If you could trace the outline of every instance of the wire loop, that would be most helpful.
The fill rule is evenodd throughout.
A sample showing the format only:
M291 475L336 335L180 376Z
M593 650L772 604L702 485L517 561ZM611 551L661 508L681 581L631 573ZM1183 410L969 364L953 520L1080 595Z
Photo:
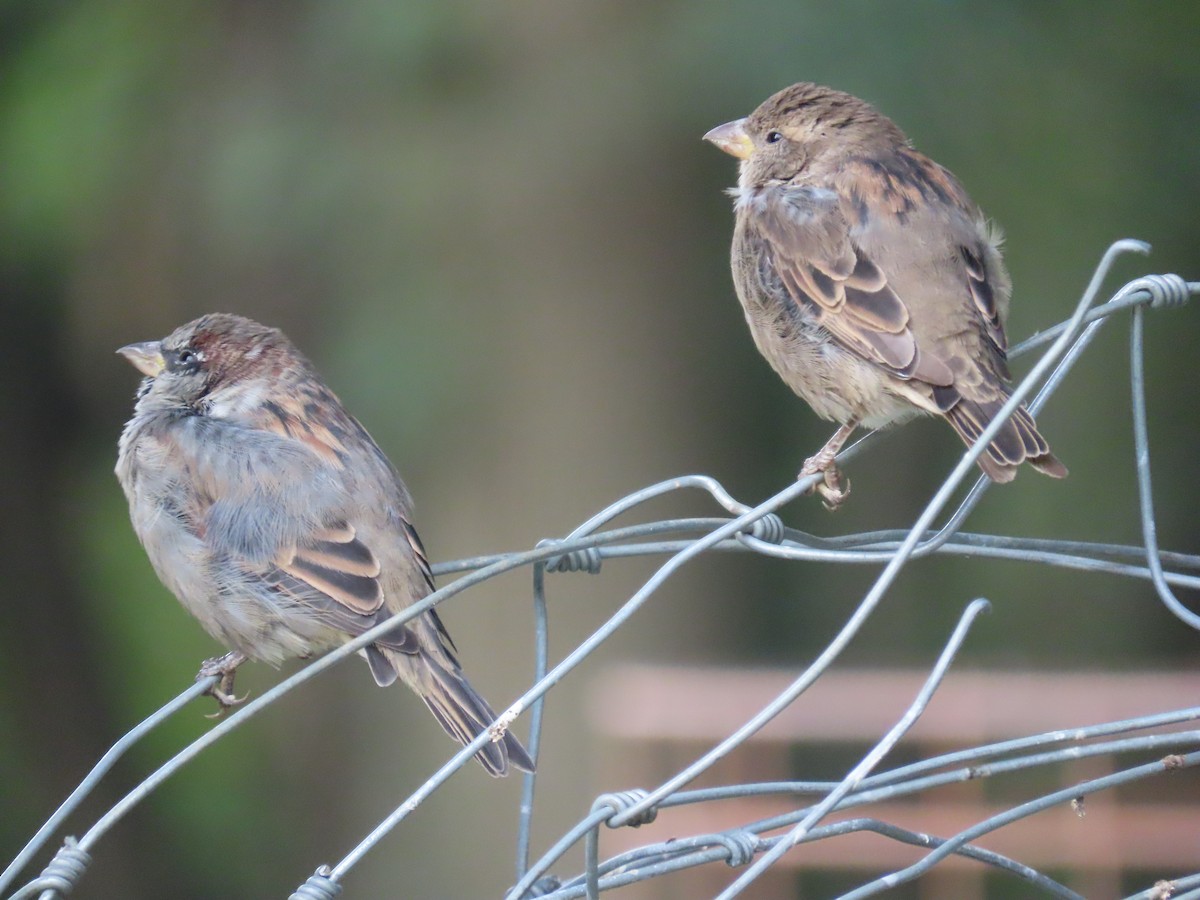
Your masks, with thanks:
M599 548L594 546L570 550L559 556L552 557L544 563L548 572L585 572L589 574L598 574L601 568L602 558ZM565 543L556 539L545 539L538 542L537 549L551 548Z
M774 513L770 513L755 521L748 532L751 536L763 542L773 544L782 544L786 534L786 528L780 516Z
M44 892L56 893L64 897L68 897L91 863L91 857L86 851L79 847L74 837L68 837L38 878L13 896L12 900L19 898L32 897Z
M646 799L648 792L642 789L631 789L629 790L603 794L597 797L592 806L592 813L603 811L606 807L611 811L611 815L604 822L612 827L610 819L637 805ZM657 816L657 807L650 806L628 821L620 824L637 827L653 822Z
M1159 274L1145 276L1134 281L1129 287L1143 289L1149 292L1151 296L1150 306L1156 309L1177 308L1183 305L1190 299L1191 291L1188 281L1176 274Z
M342 893L342 885L330 877L331 871L328 866L321 866L308 880L289 896L289 900L334 900Z
M728 831L706 836L705 840L709 840L725 848L728 852L727 865L733 868L743 867L752 861L760 846L760 840L759 836L747 830L741 829L734 829Z

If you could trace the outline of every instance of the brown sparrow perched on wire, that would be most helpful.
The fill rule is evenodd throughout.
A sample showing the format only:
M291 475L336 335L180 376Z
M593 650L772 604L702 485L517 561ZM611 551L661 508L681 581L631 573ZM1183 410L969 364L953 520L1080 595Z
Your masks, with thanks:
M434 591L427 555L411 522L411 499L397 472L364 428L347 412L310 363L280 331L232 314L211 314L184 325L160 341L131 344L118 351L146 376L138 389L135 410L120 439L116 472L129 501L132 523L158 576L213 637L232 649L226 656L206 662L199 677L222 676L213 693L223 707L238 702L232 695L233 671L248 658L275 664L343 644ZM432 608L361 650L379 686L402 680L422 698L446 732L463 744L473 739L496 719L492 710L467 682L455 657L454 644ZM477 759L491 775L506 775L509 764L530 772L535 764L515 737L508 732L479 751Z
M833 460L857 425L875 429L921 414L941 415L970 446L1008 398L1005 323L1012 286L1000 256L1000 237L949 171L914 149L895 123L855 96L810 83L800 83L776 93L745 118L716 127L703 137L741 161L734 196L736 222L732 247L732 277L757 347L784 381L823 418L841 425L825 446L805 462L799 476L825 473L819 488L832 508L849 492ZM1023 461L1053 478L1067 475L1023 405L1014 413L977 462L995 482L1010 482Z

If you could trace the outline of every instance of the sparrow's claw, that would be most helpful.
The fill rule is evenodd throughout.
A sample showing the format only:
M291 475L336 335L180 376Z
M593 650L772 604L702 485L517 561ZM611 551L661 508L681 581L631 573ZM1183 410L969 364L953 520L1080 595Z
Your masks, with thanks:
M850 481L835 464L831 464L824 472L824 480L815 485L816 491L822 496L823 504L828 511L835 511L850 493Z
M806 461L798 476L800 478L819 473L824 477L812 486L808 493L816 492L822 497L823 505L830 511L835 511L850 493L850 480L841 471L832 460L821 460L819 455Z
M208 718L219 718L230 708L241 704L248 698L249 693L239 698L233 692L236 669L248 658L235 650L222 656L204 660L196 677L197 682L217 676L218 680L206 693L216 699L219 705L219 710Z

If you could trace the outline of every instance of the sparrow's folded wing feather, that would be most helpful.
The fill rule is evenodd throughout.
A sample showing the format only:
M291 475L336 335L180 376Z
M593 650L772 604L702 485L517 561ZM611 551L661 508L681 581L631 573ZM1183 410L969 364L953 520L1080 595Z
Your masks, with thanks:
M972 247L965 240L959 249L965 271L965 281L972 298L983 330L1002 363L1004 375L1008 377L1006 361L1008 345L999 309L994 271L990 273L984 262L985 248L978 243Z
M769 190L750 209L750 226L764 239L773 265L790 298L847 350L903 379L918 379L934 385L950 385L954 379L951 371L939 360L922 352L910 326L910 311L888 283L887 274L853 243L838 195L828 189L799 186Z

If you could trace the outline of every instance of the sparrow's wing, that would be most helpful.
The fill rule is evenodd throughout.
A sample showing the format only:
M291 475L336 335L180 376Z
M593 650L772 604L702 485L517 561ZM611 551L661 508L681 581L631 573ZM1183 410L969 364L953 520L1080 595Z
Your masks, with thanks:
M749 227L757 231L766 246L768 259L790 298L804 317L824 327L840 345L902 379L918 379L932 385L950 386L955 376L941 360L921 351L911 327L911 312L889 283L887 274L852 241L839 194L825 188L798 186L765 192L748 205Z
M337 627L356 636L392 614L386 606L380 559L355 528L353 509L333 523L301 535L281 546L266 577L281 591L317 609ZM305 401L327 411L321 422L300 413L299 404L266 402L254 423L264 430L302 446L329 467L341 472L351 455L346 442L367 450L380 482L396 490L398 495L389 506L406 510L410 502L393 468L366 430L343 410L337 398L321 385L309 385ZM394 516L395 534L388 532L383 539L392 538L408 552L404 554L419 574L422 595L434 591L433 575L425 549L414 527L401 512ZM403 625L376 643L404 654L417 654L423 649L415 631ZM454 650L454 643L434 609L426 614L446 649ZM378 681L381 676L375 659L368 655ZM388 668L385 676L396 677Z
M987 356L987 369L1007 379L1006 344L1000 302L1007 299L1009 284L998 254L999 232L989 226L950 171L910 148L900 148L888 156L850 160L838 176L839 194L859 247L904 246L896 257L906 261L908 279L904 288L899 285L904 273L892 272L888 279L914 316L932 304L931 317L943 320L940 326L928 321L916 326L940 345L947 335L961 334L967 328L981 340L970 340L974 354ZM945 347L923 346L924 352L942 356L957 376L961 374L941 352Z
M324 427L298 424L303 420L280 405L271 404L257 417L244 417L239 423L202 415L182 419L162 450L182 467L182 480L191 486L188 505L176 517L204 543L210 556L233 564L237 585L217 586L235 590L257 583L276 596L284 615L289 607L300 607L305 614L331 628L355 637L388 618L402 603L387 607L381 558L394 559L396 555L368 545L355 518L362 513L348 501L344 480L345 441L357 423L341 412ZM432 588L429 564L411 527L401 518L395 534L372 532L375 541L391 537L410 551L421 597ZM422 649L418 634L407 624L395 629L377 643L401 653L417 653ZM389 506L408 508L397 482L397 495ZM436 631L444 637L440 621L430 612ZM378 464L387 466L380 452Z

